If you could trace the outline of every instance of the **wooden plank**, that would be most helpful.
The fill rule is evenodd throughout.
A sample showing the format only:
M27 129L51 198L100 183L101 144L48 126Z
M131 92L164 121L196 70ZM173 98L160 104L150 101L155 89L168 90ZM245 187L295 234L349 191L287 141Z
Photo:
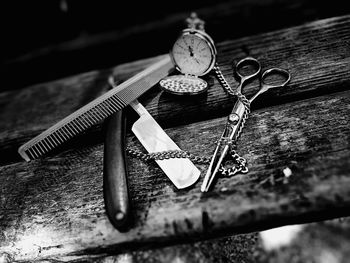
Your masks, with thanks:
M347 89L350 83L350 73L348 69L350 62L349 36L350 24L350 15L341 17L322 20L296 27L225 42L218 44L218 59L224 74L232 85L236 87L237 83L232 74L231 63L249 55L256 57L260 60L264 69L274 66L282 67L291 71L292 79L289 87L272 91L254 104L253 109ZM7 156L2 160L3 164L20 160L16 150L23 143L107 90L106 78L111 74L116 74L121 82L143 68L148 64L155 61L160 57L120 66L109 70L96 71L48 83L33 86L23 90L0 93L0 152L2 156ZM211 87L206 95L186 99L167 95L156 87L140 99L159 123L164 127L172 127L227 115L233 105L233 100L223 90L212 74L207 79ZM77 142L82 143L92 140L102 141L101 136L95 132L89 137ZM246 95L250 96L257 88L257 82L246 88ZM75 144L68 145L75 148Z
M175 246L158 249L132 252L128 256L135 262L174 262L178 261L192 263L201 262L205 263L248 262L291 262L292 259L296 262L317 262L327 259L327 263L333 260L340 262L347 262L349 255L349 248L350 238L348 233L350 217L337 219L303 225L291 226L289 228L275 229L269 233L253 233L214 240L197 242L192 244L179 245ZM114 257L106 257L103 262L107 262ZM280 242L281 238L285 243Z
M23 162L0 167L0 187L1 199L0 214L1 252L6 253L16 260L38 259L109 253L142 246L181 242L185 240L223 236L269 228L291 223L299 223L336 217L349 214L350 198L349 178L350 168L350 127L349 122L350 106L350 91L345 91L256 110L252 113L238 145L238 151L248 160L250 172L246 175L220 179L212 192L203 195L199 189L202 179L191 189L177 191L156 165L143 163L133 159L128 160L130 171L129 179L134 221L129 232L121 233L114 229L105 216L102 191L102 169L103 145L82 147L48 158L27 163ZM182 149L189 150L196 154L210 156L216 140L221 132L226 118L220 118L167 129L168 133ZM134 147L140 147L134 138L129 136L128 144ZM292 174L289 178L282 175L285 167L291 168ZM202 171L207 167L199 166Z
M288 262L292 258L300 262L313 261L318 262L320 258L335 259L341 262L346 262L349 256L349 247L350 238L348 234L348 230L350 225L350 217L336 219L301 225L295 225L271 230L273 231L266 232L243 234L224 238L194 242L159 248L139 250L122 253L118 255L85 255L65 257L54 260L40 260L36 262L97 262L101 263L116 262L123 262L125 261L138 263L169 262L179 262L195 263L199 262L208 263L221 263L242 261L243 262ZM4 254L3 257L9 261L6 262L13 262L9 255ZM277 239L275 235L279 235Z
M348 14L350 10L346 0L334 0L331 6L327 0L320 0L316 3L312 0L279 0L259 1L255 0L217 1L181 1L160 10L157 3L148 3L131 11L130 8L134 3L113 4L103 4L99 6L84 3L84 8L76 7L81 3L69 2L68 16L59 16L61 20L53 20L59 6L55 3L45 3L46 6L55 6L55 12L54 16L35 7L33 3L27 4L31 7L24 7L22 15L16 4L13 6L17 12L5 11L9 9L4 6L5 13L11 14L8 20L19 21L18 28L12 24L9 37L3 36L5 46L4 59L0 65L0 73L3 83L9 84L0 86L1 91L6 89L21 88L30 84L46 81L98 68L107 68L120 63L157 55L168 51L176 36L183 27L184 21L188 16L190 11L196 11L206 22L207 29L217 42L289 27L320 19ZM50 35L57 40L76 35L75 39L34 50L17 57L13 57L14 47L25 38L27 45L21 45L21 51L29 48L32 41L39 41L40 45L50 40ZM37 21L28 21L25 17L29 14L31 18L36 13L50 17L44 20L50 24L47 29L36 26L30 30L24 30L26 26L34 25ZM101 26L112 30L105 32L98 32ZM103 7L118 5L118 7L102 11ZM139 43L147 43L147 49ZM27 24L23 26L22 20L27 20ZM57 21L55 25L49 22ZM39 37L32 37L36 33ZM34 12L28 11L37 8ZM105 25L106 19L110 21ZM78 29L82 31L73 33ZM45 35L45 39L40 38Z
M139 72L149 65L159 60L162 56L123 65L104 71L95 71L64 79L48 83L39 84L19 91L4 92L0 94L0 153L4 157L0 162L1 163L13 162L15 160L19 161L17 150L19 146L28 140L54 124L58 121L86 104L92 100L106 92L109 88L107 81L110 74L117 74L124 80Z

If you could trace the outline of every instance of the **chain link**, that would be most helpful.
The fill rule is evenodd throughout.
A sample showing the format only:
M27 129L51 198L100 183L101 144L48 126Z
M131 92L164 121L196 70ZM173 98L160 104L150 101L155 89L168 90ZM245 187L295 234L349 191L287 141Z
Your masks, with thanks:
M155 160L161 160L173 158L188 158L194 162L198 164L209 164L210 162L210 158L203 156L198 156L182 150L172 150L159 152L149 153L145 153L141 152L138 150L127 147L126 152L131 156L139 159L145 162L147 162Z
M237 141L242 131L246 121L251 111L250 110L250 101L241 93L236 90L233 90L223 75L217 62L216 64L215 62L214 71L218 80L221 85L230 95L235 96L242 102L245 108L245 110L242 121L234 141Z
M221 138L218 142L218 144L225 144L230 146L230 153L231 157L237 164L227 169L223 164L220 169L221 175L226 177L231 176L239 172L243 173L247 173L248 169L246 164L246 160L237 153L234 149L237 141L242 131L246 121L250 112L250 102L244 95L237 91L233 90L223 75L217 63L216 63L213 69L220 84L230 95L235 96L244 104L245 110L242 121L236 136L233 140L226 138ZM138 150L127 147L126 152L131 156L139 159L145 162L156 160L161 160L173 158L188 158L195 163L200 164L210 164L211 158L203 156L198 156L182 150L174 150L158 152L150 153L143 153Z
M227 169L223 166L221 167L220 171L223 176L231 176L239 172L243 173L247 173L248 169L246 164L246 160L242 157L233 149L232 144L235 145L242 131L249 116L250 110L250 102L242 93L237 91L238 90L233 90L225 78L217 62L216 61L214 68L213 68L217 78L222 87L226 90L226 92L233 96L236 96L243 104L245 108L245 111L243 115L243 118L233 142L232 141L227 145L230 145L231 155L232 159L238 164Z
M228 138L220 138L217 143L222 144L229 145L231 158L236 164L231 167L227 168L223 165L221 167L219 171L222 176L228 177L233 175L239 172L243 173L247 173L248 171L246 160L237 153L234 149L237 141L242 131L246 121L250 112L250 103L248 99L242 94L232 89L223 75L217 63L216 62L214 69L216 75L221 85L230 95L235 96L244 104L245 110L241 124L237 133L236 137L232 140ZM183 150L174 150L158 152L150 153L143 153L138 150L127 147L126 152L131 156L139 159L146 162L157 160L161 160L173 158L187 158L194 162L194 163L207 165L210 164L211 158L195 155Z

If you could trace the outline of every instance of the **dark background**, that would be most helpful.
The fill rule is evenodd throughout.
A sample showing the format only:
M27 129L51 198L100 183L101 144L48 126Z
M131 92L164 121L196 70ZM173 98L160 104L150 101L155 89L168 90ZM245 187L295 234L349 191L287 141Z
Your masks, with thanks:
M1 12L2 24L1 29L2 41L0 69L2 80L0 91L21 88L36 83L48 81L78 73L115 66L121 63L166 53L170 48L178 33L184 26L184 20L192 11L196 11L200 17L207 22L206 29L216 42L228 40L261 32L265 32L295 25L314 20L349 13L349 8L345 0L325 1L308 0L290 1L285 0L275 1L269 5L265 3L269 0L259 1L239 0L233 1L203 0L187 1L183 0L171 1L120 1L56 0L18 1L14 0L2 2Z

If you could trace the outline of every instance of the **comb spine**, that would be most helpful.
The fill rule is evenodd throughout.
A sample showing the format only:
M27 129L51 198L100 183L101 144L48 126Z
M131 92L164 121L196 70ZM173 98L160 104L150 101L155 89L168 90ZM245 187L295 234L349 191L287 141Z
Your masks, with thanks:
M154 76L150 77L149 74L161 74L165 76L164 72L167 73L173 66L169 56L166 56L165 58L152 65L121 84L92 101L66 117L26 143L19 147L18 152L26 161L31 161L30 156L25 152L30 150L30 155L36 158L44 154L44 150L39 148L38 145L41 141L47 138L49 140L52 134L56 134L57 137L52 136L52 138L56 138L56 142L61 141L60 144L70 139L74 135L68 135L63 132L62 129L67 130L68 128L63 128L68 124L78 119L92 109L94 109L110 98L118 98L119 93L123 94L130 89L129 87L141 80L149 82L150 79L155 80ZM122 102L118 109L119 110L121 109L139 96L153 86L158 80L150 85L146 85L146 88L142 89L128 97L124 94L123 99L119 98L117 101ZM95 117L95 121L90 121L94 124L109 116L112 113L105 111L102 106L103 115L102 113L97 111L97 117ZM89 119L88 115L85 119ZM59 135L62 135L61 139Z

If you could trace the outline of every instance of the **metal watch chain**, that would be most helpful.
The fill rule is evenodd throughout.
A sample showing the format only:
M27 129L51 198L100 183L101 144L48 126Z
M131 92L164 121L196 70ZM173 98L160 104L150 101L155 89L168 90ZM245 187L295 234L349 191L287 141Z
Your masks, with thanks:
M220 144L224 143L230 145L230 152L231 158L235 161L237 165L229 168L226 168L222 165L219 171L223 177L224 176L228 177L240 172L244 173L248 172L247 164L246 160L237 153L234 148L239 137L242 131L246 121L250 112L250 103L248 99L242 94L233 90L224 77L217 63L216 63L213 69L220 84L230 95L235 96L240 100L241 100L245 107L245 112L243 118L236 136L233 140L220 140L216 143ZM189 153L188 151L178 150L167 151L151 153L144 153L134 149L127 147L126 152L131 156L139 159L143 161L147 162L155 160L161 160L173 158L188 158L195 163L200 164L210 164L210 158L203 156L199 156Z
M234 148L239 137L242 131L246 121L250 112L250 103L248 99L242 94L232 89L222 73L217 63L216 62L213 69L220 84L230 95L235 96L244 104L245 110L242 121L236 136L233 140L227 139L222 140L218 140L217 144L226 144L230 146L230 153L231 157L237 164L229 168L225 168L222 164L219 171L222 176L228 177L240 172L244 173L248 172L247 164L246 160L237 153ZM151 153L143 153L137 150L127 147L126 151L130 155L139 159L146 162L156 160L161 160L173 158L188 158L195 163L200 164L210 164L210 158L203 156L198 156L182 150L176 150L159 152ZM194 26L190 23L195 23L200 26L200 30L204 30L204 21L200 20L193 20L189 19L187 22L189 27Z
M239 172L246 173L248 172L248 169L246 159L242 157L235 151L234 147L243 129L250 112L250 101L241 93L237 91L233 90L225 78L217 63L215 63L214 70L217 78L221 85L230 95L235 96L244 104L245 110L242 120L237 133L234 139L223 143L230 145L230 154L232 159L236 162L237 166L234 166L227 169L221 165L220 171L223 176L230 176L234 175ZM217 143L221 143L220 141Z

